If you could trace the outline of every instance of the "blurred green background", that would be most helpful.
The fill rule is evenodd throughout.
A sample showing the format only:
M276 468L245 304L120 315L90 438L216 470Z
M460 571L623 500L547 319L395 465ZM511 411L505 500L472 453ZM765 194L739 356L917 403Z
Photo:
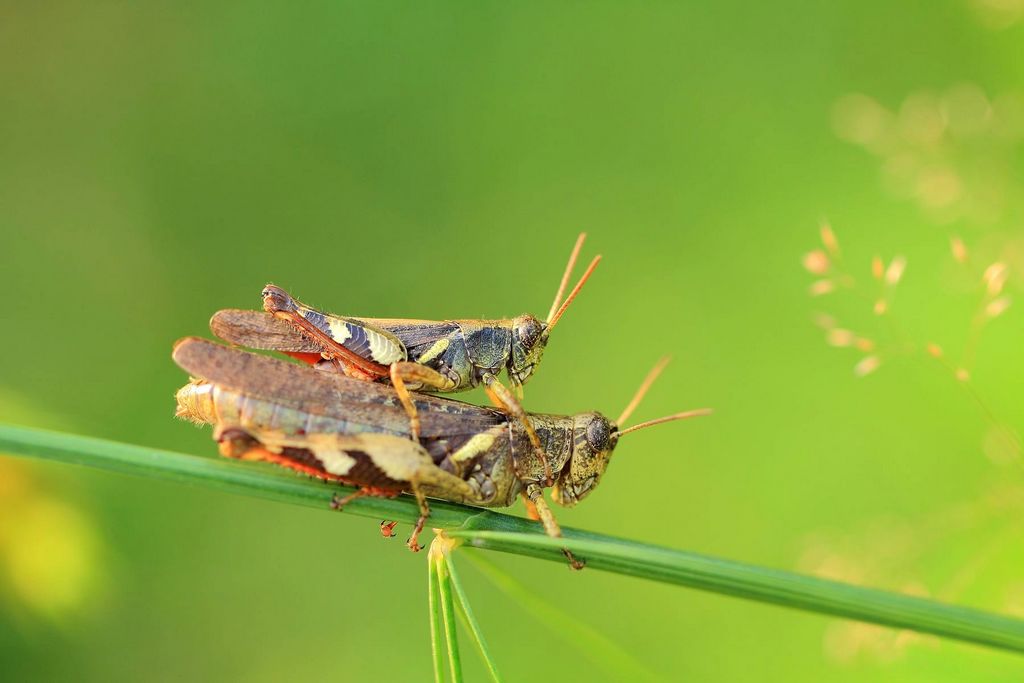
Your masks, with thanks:
M203 333L214 309L258 306L260 288L269 280L339 314L432 318L545 314L576 232L590 232L585 256L601 251L605 261L558 331L525 399L533 411L618 413L653 361L669 352L675 359L635 419L711 405L714 417L652 429L624 440L600 489L577 509L559 512L562 524L1024 615L1019 428L1024 420L1021 310L1012 305L985 326L984 306L1020 294L1024 257L1022 173L1024 2L947 2L739 3L308 3L4 2L0 24L0 352L0 419L215 457L208 431L173 420L173 392L186 378L168 358L175 338ZM376 523L153 481L0 458L0 670L5 680L425 680L430 676L425 559L381 538ZM539 596L600 632L667 680L1004 681L1023 669L1018 657L635 580L503 556L491 557ZM461 574L507 679L613 681L614 675L463 562ZM800 266L826 218L839 238L845 276L823 275L843 291L811 298L813 276ZM909 263L898 287L886 289L869 275L875 254ZM822 325L855 330L864 349L829 348ZM865 357L880 359L878 370L858 379L852 368ZM964 264L952 258L951 237L966 245ZM944 349L938 362L923 351L928 342ZM484 673L468 652L470 681ZM890 313L871 314L880 296Z

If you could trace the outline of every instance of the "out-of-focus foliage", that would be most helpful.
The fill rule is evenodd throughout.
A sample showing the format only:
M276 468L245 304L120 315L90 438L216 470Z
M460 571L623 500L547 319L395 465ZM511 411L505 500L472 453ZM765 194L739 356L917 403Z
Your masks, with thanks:
M808 3L431 5L48 2L9 4L0 23L0 256L4 298L0 311L0 419L213 455L208 433L173 420L173 390L186 379L168 359L173 339L201 332L217 307L257 307L262 284L274 280L310 303L349 314L438 318L545 313L575 234L585 228L606 260L557 331L525 401L535 411L620 410L654 359L669 352L676 358L635 419L709 404L714 417L652 429L623 444L601 488L578 508L559 512L562 523L1016 613L1024 611L1019 520L1024 246L1020 120L1023 21L1015 3L959 0L945 3ZM430 667L424 561L361 520L86 471L0 460L0 669L13 680L182 680L425 679ZM666 587L495 556L496 564L669 679L879 680L988 680L1020 672L1016 657ZM506 678L613 679L466 564L461 577L495 658ZM839 242L846 280L806 293L836 263L818 237L826 218ZM991 264L1006 267L993 296ZM468 680L486 675L467 655Z

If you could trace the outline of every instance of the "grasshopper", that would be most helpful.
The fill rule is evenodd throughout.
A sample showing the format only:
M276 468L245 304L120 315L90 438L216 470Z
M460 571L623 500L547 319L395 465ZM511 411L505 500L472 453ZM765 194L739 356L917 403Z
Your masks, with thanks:
M283 289L269 283L262 292L265 313L234 310L218 311L210 321L212 331L227 342L258 349L280 351L324 368L331 368L356 379L390 382L407 413L412 439L420 437L421 420L410 391L452 393L482 385L491 401L520 421L543 466L547 482L551 483L551 469L538 436L520 402L522 387L538 366L551 333L602 257L596 256L567 297L562 298L586 236L581 234L573 248L549 314L543 322L528 314L501 320L463 319L440 321L343 317L325 313L299 302ZM498 379L503 367L518 397Z
M245 460L268 461L317 478L357 486L357 491L332 503L336 509L361 496L394 497L406 491L415 495L421 513L406 545L415 552L421 548L417 539L430 513L428 497L486 507L509 507L521 493L534 505L547 534L560 538L560 529L542 494L547 484L544 465L537 458L523 424L502 411L426 394L416 394L413 399L422 421L418 438L409 438L406 414L395 389L216 344L194 337L177 342L172 358L195 379L177 392L177 416L202 424L212 424L221 455ZM703 410L680 413L621 429L665 363L653 369L619 419L614 422L595 411L570 416L532 413L528 415L556 473L551 497L562 506L573 506L597 486L621 436L652 425L707 413ZM564 550L574 567L583 566Z

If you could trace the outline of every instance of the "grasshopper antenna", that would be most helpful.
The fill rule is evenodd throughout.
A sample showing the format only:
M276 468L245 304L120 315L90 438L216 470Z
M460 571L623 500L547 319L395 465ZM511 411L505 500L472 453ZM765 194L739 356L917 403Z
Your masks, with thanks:
M558 308L568 282L587 234L583 232L578 237L570 256L555 297L546 319L550 321Z
M555 313L547 319L545 333L549 334L559 320L564 314L568 307L576 297L597 266L601 259L601 255L597 255L591 262L575 286Z
M663 356L649 372L632 398L615 423L619 425L623 424L632 414L655 381L671 360L671 356Z
M655 381L671 360L671 356L666 356L659 360L645 378L631 400L618 419L615 424L620 425L630 417ZM621 437L622 435L661 423L711 414L712 409L698 409L679 413L641 423L617 432L617 436Z
M707 415L711 414L713 410L709 408L702 408L678 413L638 424L617 432L616 436L620 437L626 434L642 429L659 424L672 421Z

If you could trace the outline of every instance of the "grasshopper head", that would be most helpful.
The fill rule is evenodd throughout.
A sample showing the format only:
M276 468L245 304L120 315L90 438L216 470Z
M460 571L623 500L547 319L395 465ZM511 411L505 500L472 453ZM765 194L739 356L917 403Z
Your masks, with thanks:
M507 370L511 382L518 387L524 384L534 372L541 359L548 340L547 326L532 315L526 314L515 318L512 322L512 331L511 354Z
M559 474L552 492L553 499L561 505L569 507L574 505L591 491L597 484L607 468L612 453L618 441L618 430L615 424L599 413L595 412L573 416L573 447L569 461Z
M543 322L531 315L523 315L512 320L512 346L507 368L510 380L516 388L520 388L532 374L539 363L551 332L592 273L600 260L600 256L595 257L570 293L563 299L563 295L586 234L581 234L578 238L570 257L554 301L547 317Z
M703 409L687 411L648 421L623 429L618 426L629 418L646 392L669 360L665 357L650 372L619 418L614 423L596 411L573 416L572 451L569 460L559 474L552 491L553 500L564 506L572 506L588 494L597 484L607 468L613 451L622 436L662 423L709 414L711 410Z

